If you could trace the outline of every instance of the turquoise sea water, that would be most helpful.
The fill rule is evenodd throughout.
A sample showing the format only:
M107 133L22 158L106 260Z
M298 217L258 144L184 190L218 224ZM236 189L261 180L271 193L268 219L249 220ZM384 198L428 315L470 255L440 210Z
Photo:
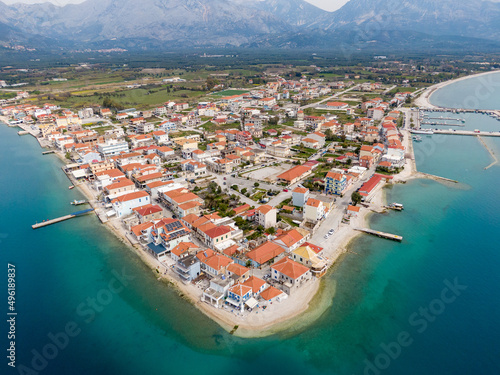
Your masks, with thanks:
M500 374L499 324L500 310L499 275L500 259L498 242L500 202L498 195L500 166L482 169L491 162L489 155L475 137L423 137L423 142L415 145L418 170L458 180L459 184L444 184L430 180L416 180L387 189L387 200L404 203L405 211L371 216L371 227L405 236L402 244L365 236L356 238L349 253L326 275L325 288L336 285L337 292L329 309L310 326L261 339L241 339L228 334L177 295L170 287L157 281L154 274L118 240L101 226L95 216L87 216L35 231L29 226L37 221L66 214L75 210L70 201L81 197L77 191L67 189L69 182L60 169L61 164L55 156L42 156L37 142L29 136L18 137L15 129L0 126L0 243L1 256L0 289L7 291L7 262L16 264L16 356L16 369L9 368L5 357L0 373L21 373L21 364L41 374L218 374L222 373L263 374ZM49 335L64 331L66 326L74 337L59 341L61 348L54 352ZM8 325L4 323L0 340L4 349L8 348ZM484 139L491 147L500 150L500 139ZM448 290L450 283L467 286L454 292ZM2 292L4 308L7 312L6 292ZM53 358L44 362L37 353ZM120 277L127 286L120 290Z

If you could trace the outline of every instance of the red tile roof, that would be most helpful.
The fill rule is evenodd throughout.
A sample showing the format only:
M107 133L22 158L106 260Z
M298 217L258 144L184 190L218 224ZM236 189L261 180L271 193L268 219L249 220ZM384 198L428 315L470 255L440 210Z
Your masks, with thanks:
M274 243L268 241L260 246L246 253L246 256L250 259L256 262L256 263L263 264L281 254L285 251L282 247Z
M265 281L257 277L253 276L251 276L243 283L241 284L243 285L251 287L253 293L257 293L264 284L265 286L266 282Z
M263 291L262 291L260 295L264 300L269 301L278 296L284 293L280 290L272 286L269 287Z
M295 280L306 273L310 269L288 258L284 258L271 266L271 269L274 269L288 277Z
M227 267L227 271L228 271L240 277L249 272L249 269L248 268L243 266L236 263L232 263Z

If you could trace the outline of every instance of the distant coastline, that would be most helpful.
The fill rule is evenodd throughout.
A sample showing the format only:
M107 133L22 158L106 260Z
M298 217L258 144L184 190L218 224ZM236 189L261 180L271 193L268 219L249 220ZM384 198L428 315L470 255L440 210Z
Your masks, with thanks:
M417 107L424 109L429 109L444 108L444 107L431 104L431 97L436 91L449 85L455 83L465 80L482 76L496 73L500 73L500 70L493 71L477 73L469 75L455 79L450 80L436 84L429 87L421 93L421 94L414 102Z

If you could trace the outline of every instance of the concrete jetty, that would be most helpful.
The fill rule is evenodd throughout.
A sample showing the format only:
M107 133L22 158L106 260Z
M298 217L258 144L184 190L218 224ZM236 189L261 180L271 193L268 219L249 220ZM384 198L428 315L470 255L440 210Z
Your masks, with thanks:
M482 135L480 136L493 137L500 137L500 132L492 132L482 131L478 132L474 131L456 130L446 130L434 129L434 134L439 134L456 135L475 136Z
M36 229L50 225L67 220L80 216L81 216L90 212L95 211L93 210L95 209L92 208L81 211L80 211L54 219L44 221L40 223L37 223L33 225L32 226L33 229Z
M401 242L403 239L403 237L398 235L388 233L370 229L364 228L354 228L355 230L370 234L375 235L379 237L392 240Z
M486 149L494 160L494 161L484 168L485 170L488 169L494 165L498 163L498 159L494 153L483 140L480 135L477 135L477 137L480 142Z
M441 180L454 183L458 183L458 181L456 180L451 179L443 177L430 174L422 172L417 172L423 177L425 177L437 180Z
M465 127L465 125L464 124L454 123L437 122L427 121L423 121L419 124L423 125L438 126L452 126L461 127Z

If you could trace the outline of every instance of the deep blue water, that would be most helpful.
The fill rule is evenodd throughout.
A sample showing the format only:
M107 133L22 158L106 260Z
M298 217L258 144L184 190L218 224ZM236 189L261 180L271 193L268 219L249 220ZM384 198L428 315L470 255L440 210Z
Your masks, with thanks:
M81 198L78 191L67 189L69 182L60 169L61 164L55 156L43 156L35 140L29 136L19 137L14 130L0 125L0 210L0 255L1 259L0 286L7 312L7 262L16 264L16 336L17 370L7 367L7 358L0 365L2 374L16 373L24 366L41 369L40 374L130 374L145 373L178 374L215 373L267 374L500 374L500 294L498 290L500 261L498 240L500 203L499 196L500 166L484 169L492 160L476 137L425 137L416 147L417 166L422 171L458 180L459 184L445 184L431 180L415 180L387 189L387 200L404 203L405 211L371 216L371 227L405 236L402 244L365 236L358 237L350 250L325 278L324 287L337 289L330 308L311 325L263 339L242 339L229 335L177 295L168 285L160 283L145 265L91 215L37 230L30 227L34 222L72 212L71 200ZM75 333L54 356L49 335L64 331L68 323ZM114 281L117 273L129 275L126 287L113 293L108 285L121 289ZM36 352L43 353L52 358L45 363L31 363ZM0 343L7 349L7 322L2 327ZM484 139L496 151L500 150L500 139ZM449 283L466 287L450 293Z

